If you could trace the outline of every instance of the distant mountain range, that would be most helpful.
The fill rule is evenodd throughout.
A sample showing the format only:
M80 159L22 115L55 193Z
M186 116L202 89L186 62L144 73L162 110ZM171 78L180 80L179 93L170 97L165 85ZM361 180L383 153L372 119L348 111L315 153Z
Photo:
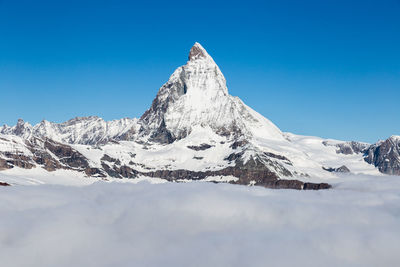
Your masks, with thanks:
M0 128L0 170L5 172L16 167L32 176L31 169L42 168L50 172L61 170L70 170L101 179L119 178L155 177L178 182L197 180L217 182L227 182L246 185L256 185L272 188L323 189L331 187L328 183L312 183L313 178L330 179L347 172L355 173L400 175L400 136L394 136L374 144L328 140L322 138L301 136L282 132L270 121L243 103L239 98L229 95L224 76L212 58L200 44L196 43L190 50L189 59L185 65L176 69L169 79L159 90L150 108L138 119L127 118L113 121L105 121L98 117L78 117L63 123L55 123L43 121L34 126L20 119L16 125L11 127L6 125Z

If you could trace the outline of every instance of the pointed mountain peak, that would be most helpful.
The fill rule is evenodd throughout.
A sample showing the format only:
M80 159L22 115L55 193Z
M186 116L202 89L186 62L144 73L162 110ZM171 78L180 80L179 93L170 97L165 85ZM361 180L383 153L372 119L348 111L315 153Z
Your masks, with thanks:
M261 132L265 133L264 137L268 137L272 139L283 139L282 134L278 128L266 119L243 104L240 99L230 96L226 84L225 78L217 65L211 57L199 43L195 43L190 51L189 60L185 65L176 69L169 79L160 89L150 108L141 117L139 123L141 127L139 135L144 138L153 142L164 143L170 143L188 136L195 129L210 129L217 135L235 137L244 135L249 136Z
M193 61L197 59L204 58L211 58L209 54L207 52L202 46L200 43L196 42L192 47L189 54L189 61Z

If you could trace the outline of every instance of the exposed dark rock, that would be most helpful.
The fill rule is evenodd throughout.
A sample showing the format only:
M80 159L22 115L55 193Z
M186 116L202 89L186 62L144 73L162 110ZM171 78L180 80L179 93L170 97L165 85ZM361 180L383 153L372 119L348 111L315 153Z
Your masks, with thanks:
M52 157L49 153L45 151L38 150L36 151L31 151L34 153L33 160L38 164L44 166L42 167L48 171L54 171L58 169L65 169L65 166L61 164L58 160Z
M222 127L216 130L216 133L219 135L231 138L239 138L244 135L243 134L242 130L236 124L232 124L227 127Z
M36 167L36 164L40 165L48 171L54 171L58 169L67 169L81 171L85 171L89 166L87 159L81 154L68 145L62 144L49 139L44 140L34 137L33 137L25 141L26 148L30 150L33 155L32 156L23 154L18 152L2 152L3 158L0 159L0 169L7 169L15 167L18 167L26 169L30 169Z
M273 158L286 161L291 161L284 156L275 154L268 152L264 152L264 155L267 155L265 156Z
M245 163L239 158L236 159L236 166L231 166L223 169L217 170L200 171L178 170L159 170L148 172L140 173L146 176L164 178L162 179L172 180L183 179L196 180L203 179L209 176L233 176L239 178L238 183L246 185L253 181L257 183L262 184L267 181L279 180L277 174L266 167L259 159L254 159L253 157Z
M244 139L240 140L238 140L232 143L230 147L233 149L237 149L238 147L242 147L248 144L248 141Z
M197 45L196 44L191 48L188 59L190 60L194 60L200 58L205 58L206 56L205 51Z
M332 187L330 184L324 183L312 183L306 182L305 184L304 182L303 190L313 190L328 189Z
M140 174L151 177L155 177L165 179L169 181L173 181L185 179L192 180L200 180L212 176L233 176L239 178L238 180L232 183L236 184L247 185L252 184L269 188L275 188L299 189L297 190L306 189L326 189L331 187L327 184L318 184L308 183L305 187L305 183L297 180L282 180L278 178L277 174L268 169L268 168L257 159L252 158L244 164L241 160L237 160L235 167L227 167L220 170L199 171L179 170L159 170L148 172L141 172Z
M263 186L267 188L276 189L286 189L307 190L315 190L328 189L332 186L326 183L311 183L307 182L305 183L301 181L297 180L276 180L278 181L273 181L265 183Z
M97 168L93 168L89 167L85 169L85 174L88 176L105 177L107 176L99 169Z
M205 157L202 157L194 156L193 159L200 160L201 160Z
M117 164L118 165L122 164L121 163L119 159L116 159L111 157L106 154L105 153L101 159L102 161L106 161Z
M344 173L348 173L351 171L346 167L348 166L343 165L342 166L337 168L333 168L329 167L330 168L321 167L326 171L331 172Z
M173 137L171 133L166 127L164 120L163 120L159 127L157 131L153 132L153 133L151 136L150 140L157 143L168 144L172 143L177 139Z
M0 158L0 171L3 170L10 169L14 167L8 163L5 159Z
M82 154L75 150L71 147L51 140L50 139L46 139L44 143L44 147L50 151L59 158L59 161L64 164L71 168L86 169L89 165L87 160Z
M304 183L302 181L296 180L276 180L272 181L266 181L265 183L261 184L256 183L253 185L259 185L263 186L267 188L276 189L291 189L302 190L303 188Z
M108 164L102 163L101 165L102 167L109 176L115 178L122 178L122 177L115 169L110 167Z
M351 155L352 154L365 153L365 152L369 147L370 145L366 143L357 142L353 141L349 142L345 142L337 144L330 144L329 141L322 141L323 145L328 146L334 146L337 148L336 153L339 154Z
M232 153L227 157L223 159L228 161L232 162L230 161L236 161L236 160L241 158L243 156L244 152L240 152L238 153Z
M10 184L4 182L0 182L0 186L10 186Z
M223 170L199 172L184 170L158 170L158 171L142 173L143 175L165 179L169 181L184 180L182 179L193 180L200 180L212 176L234 176L239 178L239 180L231 183L235 184L246 185L252 184L255 185L273 189L282 189L311 190L328 189L332 187L326 183L307 183L297 180L292 180L278 179L275 173L264 171L249 171L237 169L233 167L228 167Z
M103 168L109 176L116 178L133 178L137 177L138 172L135 170L125 165L121 166L112 165L114 166L110 167L108 164L102 163L102 166Z
M6 152L2 154L6 157L6 163L7 163L5 167L8 165L9 166L13 166L27 169L31 169L35 167L30 158L22 154L18 153L18 152L14 154L9 152ZM5 165L0 162L0 166L4 166Z
M365 152L365 161L372 164L378 168L380 172L391 175L400 175L400 137L395 137L393 136L386 140L373 145Z
M139 135L150 135L150 141L156 142L164 144L169 144L175 141L176 139L167 128L165 123L164 116L170 104L171 104L182 95L184 94L184 88L185 86L183 82L179 83L168 82L161 87L170 92L166 97L166 99L163 99L163 91L161 88L156 97L153 101L151 107L142 115L140 119L141 127L139 131ZM155 129L148 127L152 124L157 125Z
M124 165L118 168L117 167L117 171L124 177L131 178L136 178L138 174L138 171L135 170L129 167L129 166Z
M198 146L187 146L187 148L197 151L206 150L214 146L207 144L202 144Z

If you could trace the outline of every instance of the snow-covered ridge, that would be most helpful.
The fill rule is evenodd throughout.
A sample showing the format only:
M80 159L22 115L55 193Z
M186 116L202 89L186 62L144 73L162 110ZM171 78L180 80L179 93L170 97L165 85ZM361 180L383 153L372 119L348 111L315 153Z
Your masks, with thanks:
M138 130L137 118L124 118L119 120L105 121L103 119L96 116L92 116L88 117L77 117L62 123L55 123L44 120L33 126L27 122L25 122L21 119L19 119L17 125L12 127L5 125L0 128L0 134L16 135L26 139L32 138L32 136L49 138L56 141L71 144L79 144L92 145L104 143L111 140L133 140Z

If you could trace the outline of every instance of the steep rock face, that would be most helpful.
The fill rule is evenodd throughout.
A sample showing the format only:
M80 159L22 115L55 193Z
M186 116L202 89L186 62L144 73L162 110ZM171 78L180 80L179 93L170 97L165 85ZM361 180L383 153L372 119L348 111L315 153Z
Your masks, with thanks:
M141 127L140 132L141 137L150 141L161 143L171 143L178 139L182 139L189 135L195 126L209 127L219 135L235 138L245 135L249 137L261 132L264 138L283 139L282 134L275 125L245 105L239 98L230 96L226 84L225 78L219 68L211 57L200 44L196 43L192 48L189 54L189 60L186 65L178 68L160 89L149 110L144 113L140 120Z
M371 146L365 153L365 161L375 166L383 173L393 175L400 175L400 136L392 136L386 140L377 143Z

